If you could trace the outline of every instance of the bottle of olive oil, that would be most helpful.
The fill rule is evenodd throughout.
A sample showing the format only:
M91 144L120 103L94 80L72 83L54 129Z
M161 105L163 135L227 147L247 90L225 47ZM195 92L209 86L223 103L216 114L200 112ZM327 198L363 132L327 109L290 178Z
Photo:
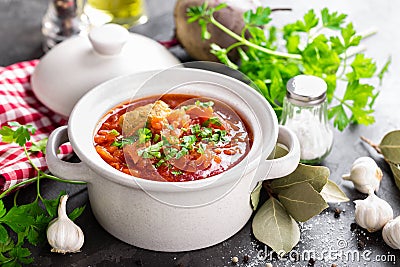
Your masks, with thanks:
M145 0L87 0L84 9L84 13L87 17L89 24L93 26L97 26L102 25L108 23L115 23L123 26L127 28L140 24L147 22L148 18L146 12L145 4Z

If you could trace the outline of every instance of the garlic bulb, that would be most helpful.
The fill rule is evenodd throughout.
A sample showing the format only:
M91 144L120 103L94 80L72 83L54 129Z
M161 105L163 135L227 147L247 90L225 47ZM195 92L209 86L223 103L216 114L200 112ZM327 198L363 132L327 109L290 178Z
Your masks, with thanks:
M388 222L383 229L382 234L385 243L394 249L400 249L400 216L398 216L398 217Z
M361 192L367 194L370 188L377 192L379 190L380 182L382 179L383 174L381 170L373 159L369 157L361 157L353 162L350 174L346 174L342 176L343 179L352 181L356 189Z
M393 211L391 207L385 200L381 199L375 195L373 191L371 190L368 197L363 200L355 200L354 203L356 204L355 209L355 219L357 224L362 227L366 229L370 232L374 232L380 230L389 220L393 219Z
M69 195L63 195L60 199L60 203L58 209L58 218L53 219L49 224L47 231L47 238L49 243L52 247L51 252L63 253L63 254L71 252L78 252L82 246L84 242L84 236L82 230L73 221L68 218L66 211L66 203Z

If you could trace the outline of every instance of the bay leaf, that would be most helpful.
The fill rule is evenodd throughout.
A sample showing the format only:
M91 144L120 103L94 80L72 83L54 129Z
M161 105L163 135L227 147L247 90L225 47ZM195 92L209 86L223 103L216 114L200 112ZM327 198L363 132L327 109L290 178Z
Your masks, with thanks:
M282 145L278 143L275 147L275 150L274 159L280 158L288 154L288 150Z
M292 250L292 248L300 241L300 230L295 220L290 216L286 210L278 200L272 197L270 197L263 205L256 214L253 220L252 225L253 232L256 239L272 248L278 255L282 256Z
M400 165L398 164L396 164L389 162L390 167L392 171L396 185L399 189L400 191Z
M256 210L258 206L260 197L260 195L262 187L262 182L259 182L255 188L252 192L251 195L251 203L254 211L255 210Z
M400 163L400 129L395 131L390 132L384 136L379 146L381 152L387 161L392 162L398 164Z
M304 222L317 215L321 213L328 205L322 196L307 182L303 182L292 185L287 189L281 191L278 196L280 201L289 213L295 220L300 222Z
M298 166L294 172L284 177L276 179L271 182L271 188L275 193L279 193L283 190L290 188L291 186L305 182L309 183L316 191L320 192L327 182L330 174L329 168L322 166L312 166L299 163Z
M321 195L327 203L332 203L347 202L351 200L346 196L346 195L339 187L336 183L331 180L328 180L327 184L324 186L320 193Z

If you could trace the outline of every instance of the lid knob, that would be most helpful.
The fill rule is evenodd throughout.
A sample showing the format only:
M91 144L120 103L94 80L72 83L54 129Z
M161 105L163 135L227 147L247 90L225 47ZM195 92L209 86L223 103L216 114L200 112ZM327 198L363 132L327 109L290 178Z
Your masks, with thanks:
M89 34L89 39L95 51L100 54L105 55L114 55L119 54L122 48L127 41L129 34L128 30L121 26L116 24L106 24L99 27L92 29Z

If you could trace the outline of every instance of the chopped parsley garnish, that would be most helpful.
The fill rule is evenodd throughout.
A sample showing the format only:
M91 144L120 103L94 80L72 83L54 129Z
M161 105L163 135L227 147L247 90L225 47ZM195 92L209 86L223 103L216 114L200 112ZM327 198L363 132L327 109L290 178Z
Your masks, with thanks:
M129 137L123 138L119 140L114 141L111 145L120 148L124 147L125 145L129 145L135 143L138 139L138 137L136 136L131 136Z
M197 152L200 154L204 154L205 152L206 146L207 145L203 143L199 143L197 150Z
M178 170L176 171L171 171L171 174L176 175L181 175L184 173L182 171Z
M161 166L165 163L167 162L163 159L160 159L155 165L156 169L157 168Z
M139 140L139 144L142 144L152 139L152 133L150 129L146 128L141 128L136 131L135 135L134 135L127 137L120 138L113 142L111 145L120 148L124 147L125 145L129 145L134 143ZM118 134L119 137L119 134L118 131L114 131ZM110 133L112 132L111 130Z
M210 117L210 118L206 120L203 124L203 126L207 127L211 124L216 126L220 126L222 125L218 117Z
M131 144L137 141L139 144L143 144L151 140L153 144L145 147L145 148L137 150L137 155L145 159L150 159L154 160L153 165L157 168L165 164L170 160L176 159L177 160L184 156L188 155L192 152L196 152L200 154L204 154L207 147L207 142L217 143L230 141L228 136L226 130L217 129L209 127L209 125L220 126L221 123L218 117L211 117L203 123L203 126L196 124L191 125L188 129L184 128L185 135L178 137L174 135L166 136L162 134L155 134L153 135L151 130L147 128L140 128L135 135L127 138L122 138L114 142L113 145L120 147L122 147L127 144ZM213 101L207 102L201 102L197 101L196 104L205 107L213 106ZM176 129L170 124L166 127L171 130Z
M187 155L188 155L189 151L186 147L182 147L181 150L179 150L175 156L175 159L179 159L184 156Z
M150 129L146 128L141 128L137 130L138 140L139 140L139 144L142 144L152 139L152 133Z
M202 101L197 100L195 103L196 106L202 107L204 108L211 107L215 104L214 103L213 101L204 102L200 102Z
M230 140L230 139L227 135L227 134L226 130L214 129L214 133L211 133L205 136L202 140L202 141L218 143L219 142L229 142Z
M195 124L191 126L190 125L190 130L192 134L196 134L200 132L201 128L199 124Z
M200 132L199 135L201 137L206 138L210 136L211 134L212 136L212 128L204 127L203 127Z
M117 130L113 129L109 132L109 133L116 136L119 136L120 134Z
M188 136L183 136L182 139L183 142L181 144L182 147L185 147L189 149L190 150L192 149L194 144L196 143L197 139L195 135L186 135Z
M163 150L165 156L165 160L169 160L175 158L177 154L180 151L176 148L172 147L164 147Z
M161 152L160 151L163 145L163 142L161 141L153 145L147 147L143 149L138 150L137 152L139 156L144 158L147 159L151 159L156 158L160 159L162 156Z
M153 140L154 143L158 142L160 139L160 135L159 134L155 134Z

